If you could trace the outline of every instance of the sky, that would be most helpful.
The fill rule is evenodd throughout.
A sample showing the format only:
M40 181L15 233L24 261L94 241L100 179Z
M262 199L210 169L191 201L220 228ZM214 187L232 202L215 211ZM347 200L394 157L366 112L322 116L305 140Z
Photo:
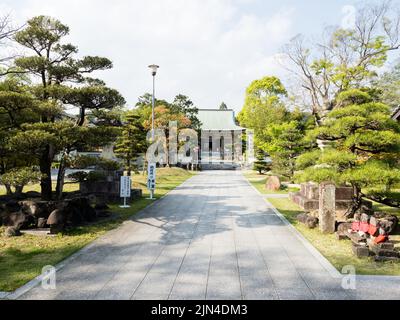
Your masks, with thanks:
M222 101L236 111L240 111L244 102L245 89L253 80L269 75L280 76L284 82L288 76L278 60L283 46L292 38L300 33L310 36L318 36L324 27L332 25L340 25L346 17L346 6L355 5L359 1L347 0L194 0L56 0L2 0L0 4L0 15L9 13L14 24L21 24L31 17L38 15L51 15L70 27L70 34L66 40L78 46L80 55L95 55L104 56L112 60L114 65L113 69L95 75L106 81L107 85L120 91L127 101L128 107L133 107L139 96L152 90L152 81L150 72L147 66L154 63L160 65L156 80L156 97L170 101L178 94L185 94L200 108L218 108Z

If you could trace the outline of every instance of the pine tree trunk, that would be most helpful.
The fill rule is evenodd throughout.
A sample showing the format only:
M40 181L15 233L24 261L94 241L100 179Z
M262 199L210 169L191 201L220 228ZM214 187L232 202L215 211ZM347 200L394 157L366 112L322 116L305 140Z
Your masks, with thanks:
M127 174L130 178L132 169L131 166L131 160L129 159L127 159Z
M40 171L42 175L41 181L40 186L41 184L41 194L42 200L51 200L52 196L52 191L51 170L51 162L49 155L50 151L48 146L40 159Z
M6 195L12 195L13 193L10 185L8 184L4 184L6 189Z
M56 193L56 197L58 200L62 199L63 189L65 180L66 164L65 157L63 156L60 162L59 170L58 173L57 178Z
M23 191L24 186L22 185L23 186L17 185L19 186L15 186L15 194L17 197L21 195Z

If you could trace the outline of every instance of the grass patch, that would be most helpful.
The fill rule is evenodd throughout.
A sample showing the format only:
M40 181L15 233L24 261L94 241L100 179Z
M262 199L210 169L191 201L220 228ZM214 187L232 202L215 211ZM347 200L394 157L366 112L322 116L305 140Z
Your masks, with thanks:
M60 234L55 237L40 237L25 235L13 238L6 238L0 234L0 291L12 291L16 289L40 274L43 266L56 264L107 232L119 226L122 222L143 209L153 201L145 199L149 196L146 186L146 176L140 175L132 175L134 188L143 188L143 197L130 203L131 208L127 209L123 209L119 208L119 204L111 204L111 211L120 215L117 219L100 222L96 224L77 227L67 232ZM193 175L193 173L177 168L164 168L157 170L157 187L155 195L158 198L164 195L175 188ZM30 191L27 187L26 191ZM0 232L3 231L0 227Z
M303 211L298 206L288 199L274 199L270 198L268 201L281 212L290 223L325 257L329 260L336 269L340 272L345 265L353 265L356 269L357 274L366 275L400 275L400 263L392 262L376 262L371 258L359 259L353 254L350 240L338 241L335 237L335 235L327 235L323 234L317 229L309 229L304 224L300 223L296 220L296 216Z
M252 170L244 172L244 175L253 186L262 194L286 194L293 191L298 191L298 189L294 188L287 188L283 186L281 190L275 191L267 191L265 186L268 178L268 175L261 175L257 172Z

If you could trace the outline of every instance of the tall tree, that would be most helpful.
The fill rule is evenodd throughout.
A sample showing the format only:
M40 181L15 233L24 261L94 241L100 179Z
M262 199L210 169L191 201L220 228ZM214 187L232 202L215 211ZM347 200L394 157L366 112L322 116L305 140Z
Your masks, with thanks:
M336 98L341 92L354 88L359 88L364 86L376 76L376 70L385 64L389 52L399 49L400 43L400 15L398 10L392 6L390 1L383 1L376 4L368 4L358 9L354 27L347 29L335 27L326 29L321 41L309 45L304 37L300 35L296 36L283 50L294 66L289 68L299 84L299 90L304 90L308 98L306 102L310 107L317 124L320 125L329 112L338 106Z
M181 114L185 116L186 118L190 120L190 124L191 128L195 130L199 130L201 124L198 118L197 117L198 112L198 108L194 106L194 104L190 99L190 98L184 95L180 94L174 98L174 100L170 106L170 109L173 114Z
M266 127L273 123L281 123L287 119L288 113L281 99L287 95L286 89L278 78L274 77L265 77L261 79L253 81L247 89L246 94L245 103L241 111L238 116L238 119L241 125L255 131L255 143L258 148L261 148L263 143L267 139L264 134Z
M390 70L385 72L377 79L373 83L373 87L377 88L379 96L381 101L388 105L393 109L397 108L400 104L400 61L397 62Z
M42 198L47 200L52 198L51 167L55 154L61 150L64 154L75 145L69 138L70 143L64 144L64 136L57 133L67 130L78 135L77 140L82 139L80 127L85 126L85 118L88 112L93 109L110 109L125 102L122 96L115 90L107 88L101 80L88 77L92 72L109 69L113 66L109 59L95 56L85 56L81 58L74 57L78 52L77 46L67 43L62 43L62 39L69 34L69 28L58 20L45 16L31 18L24 29L16 33L14 40L26 49L30 50L32 54L15 59L15 69L26 73L39 80L36 84L31 86L30 90L35 97L37 102L36 111L40 118L38 122L24 127L24 132L15 139L15 143L23 143L22 137L29 138L30 134L34 143L31 148L37 147L33 154L37 156L42 177L41 182ZM70 121L71 117L66 114L67 106L71 105L79 109L79 114L76 121ZM63 170L60 170L58 192L62 192L61 181L63 177ZM73 84L80 84L74 87Z

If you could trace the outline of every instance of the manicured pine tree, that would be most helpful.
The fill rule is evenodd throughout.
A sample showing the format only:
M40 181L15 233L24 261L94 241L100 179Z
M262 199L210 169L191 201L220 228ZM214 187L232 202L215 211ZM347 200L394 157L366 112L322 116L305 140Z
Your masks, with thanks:
M122 129L121 134L118 138L114 152L120 158L124 161L128 176L130 176L133 169L135 169L133 166L133 162L137 159L140 154L146 152L147 145L146 138L146 133L142 123L141 116L132 112L128 112L125 116L125 120Z
M56 19L44 16L38 16L29 20L24 28L15 35L14 40L23 47L26 55L15 58L14 69L8 72L23 72L33 80L28 89L35 99L35 111L38 117L35 123L21 125L22 131L13 138L14 148L29 157L36 158L41 174L41 193L44 200L52 199L51 165L56 154L62 152L62 158L57 183L58 196L61 197L65 170L67 163L68 153L78 145L82 146L89 139L83 134L88 133L92 137L97 136L96 140L101 145L109 140L110 135L106 134L96 135L90 134L92 126L88 126L86 116L93 110L110 110L125 103L123 97L115 90L106 87L101 80L88 77L92 72L113 68L110 59L94 56L85 56L81 58L75 58L78 51L77 47L68 43L63 43L62 39L69 34L69 28ZM78 116L74 119L65 111L72 106L78 109ZM100 141L102 137L105 141Z
M330 112L322 125L309 133L311 137L329 141L331 145L323 150L316 150L306 153L298 158L297 164L299 169L305 170L297 176L299 181L311 181L320 182L328 180L337 182L339 184L347 184L352 186L354 191L353 200L353 205L346 214L350 217L361 207L363 198L368 198L388 205L400 207L400 202L390 198L390 187L400 181L400 172L397 161L400 156L400 124L391 118L391 111L389 106L373 100L368 90L352 89L341 93L337 98L338 108Z

